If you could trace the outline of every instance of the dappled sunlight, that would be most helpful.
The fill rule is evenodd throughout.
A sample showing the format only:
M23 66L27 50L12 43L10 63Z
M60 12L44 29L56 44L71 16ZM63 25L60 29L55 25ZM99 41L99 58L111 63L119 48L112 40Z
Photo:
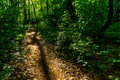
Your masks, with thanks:
M36 34L35 32L29 32L31 33L27 33L26 36L32 36Z
M0 80L120 80L120 0L0 0Z
M29 52L25 55L27 59L26 63L25 64L25 65L30 64L31 66L31 68L29 69L29 67L26 67L28 73L29 73L28 68L29 70L34 71L30 74L26 74L26 76L33 76L35 77L29 79L41 80L45 80L50 79L49 72L46 62L45 58L43 54L44 54L40 46L40 44L37 38L35 37L38 37L40 39L38 35L37 33L36 35L36 31L31 31L34 29L29 29L31 30L27 31L26 36L24 42L25 45L26 43L25 48L25 50L29 50Z
M26 65L28 65L28 63L31 67L32 68L26 67L27 70L31 70L32 72L31 74L26 74L26 76L33 76L34 74L34 77L30 79L40 80L38 79L49 80L47 79L52 80L94 80L89 77L89 74L84 74L81 70L80 68L79 68L75 65L69 62L59 58L55 56L56 55L52 52L54 51L50 51L45 43L45 42L42 38L38 33L36 35L36 32L30 32L29 34L29 31L26 35L24 44L25 43L28 43L28 41L32 41L24 47L27 49L25 50L29 50L30 51L26 54L27 60L25 64ZM32 35L32 39L31 37ZM27 72L29 73L29 71Z

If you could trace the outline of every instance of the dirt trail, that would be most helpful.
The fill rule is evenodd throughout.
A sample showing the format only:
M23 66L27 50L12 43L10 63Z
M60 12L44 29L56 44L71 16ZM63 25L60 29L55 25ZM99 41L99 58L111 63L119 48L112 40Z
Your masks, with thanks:
M29 29L26 34L24 42L25 48L24 46L24 50L28 51L28 52L25 56L26 59L21 63L21 67L25 67L22 70L22 74L24 74L25 78L23 79L19 79L22 80L97 80L97 77L96 79L92 79L89 77L88 76L90 73L85 74L80 70L81 69L71 63L61 59L57 58L51 50L50 52L50 50L47 46L42 38L39 34L40 33L37 33L35 29Z

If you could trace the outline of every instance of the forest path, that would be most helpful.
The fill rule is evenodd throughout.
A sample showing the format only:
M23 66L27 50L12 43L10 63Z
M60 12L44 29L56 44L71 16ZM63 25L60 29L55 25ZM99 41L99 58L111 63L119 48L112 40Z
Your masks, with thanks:
M91 79L93 78L88 77L90 73L89 72L86 74L81 71L80 68L79 68L73 64L69 62L59 58L55 56L55 55L47 46L47 45L38 32L36 32L36 29L32 28L28 30L27 31L24 41L24 50L28 52L29 53L25 54L26 59L20 64L23 68L24 68L22 73L23 73L25 77L26 78L22 80L97 80L97 78L95 79Z

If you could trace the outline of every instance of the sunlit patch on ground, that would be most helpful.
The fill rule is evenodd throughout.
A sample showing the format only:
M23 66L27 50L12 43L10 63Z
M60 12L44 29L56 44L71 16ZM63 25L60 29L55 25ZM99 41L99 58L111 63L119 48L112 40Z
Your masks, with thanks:
M69 62L59 58L55 56L55 54L51 51L50 51L44 41L40 36L40 35L35 32L37 31L33 31L29 30L26 34L24 42L25 46L24 45L24 50L29 50L27 54L26 54L23 56L27 58L22 61L20 62L22 62L19 67L20 68L24 68L20 70L22 71L22 74L26 80L94 80L88 76L90 75L88 74L86 74L82 72L80 68L79 68L75 65ZM97 78L96 80L98 80Z

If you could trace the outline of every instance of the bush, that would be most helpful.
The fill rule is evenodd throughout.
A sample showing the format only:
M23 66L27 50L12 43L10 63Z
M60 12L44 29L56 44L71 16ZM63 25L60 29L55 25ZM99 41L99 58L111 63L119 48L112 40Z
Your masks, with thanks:
M80 31L75 28L66 28L60 32L59 33L58 38L57 36L57 41L56 43L57 45L55 49L59 52L58 55L66 57L73 60L77 60L79 62L82 60L89 60L89 58L91 59L94 54L93 53L94 50L98 48L98 46L92 43L92 39L88 37L87 38L80 36L82 35L78 32Z
M23 36L23 33L26 33L24 31L17 28L17 26L9 26L9 24L10 23L4 23L0 29L1 36L0 41L1 48L0 49L0 80L4 79L5 77L5 79L10 77L11 74L13 70L11 66L9 65L8 65L11 59L13 54L11 53L20 52L21 50L21 46L24 34ZM6 25L4 24L8 24L8 25Z

